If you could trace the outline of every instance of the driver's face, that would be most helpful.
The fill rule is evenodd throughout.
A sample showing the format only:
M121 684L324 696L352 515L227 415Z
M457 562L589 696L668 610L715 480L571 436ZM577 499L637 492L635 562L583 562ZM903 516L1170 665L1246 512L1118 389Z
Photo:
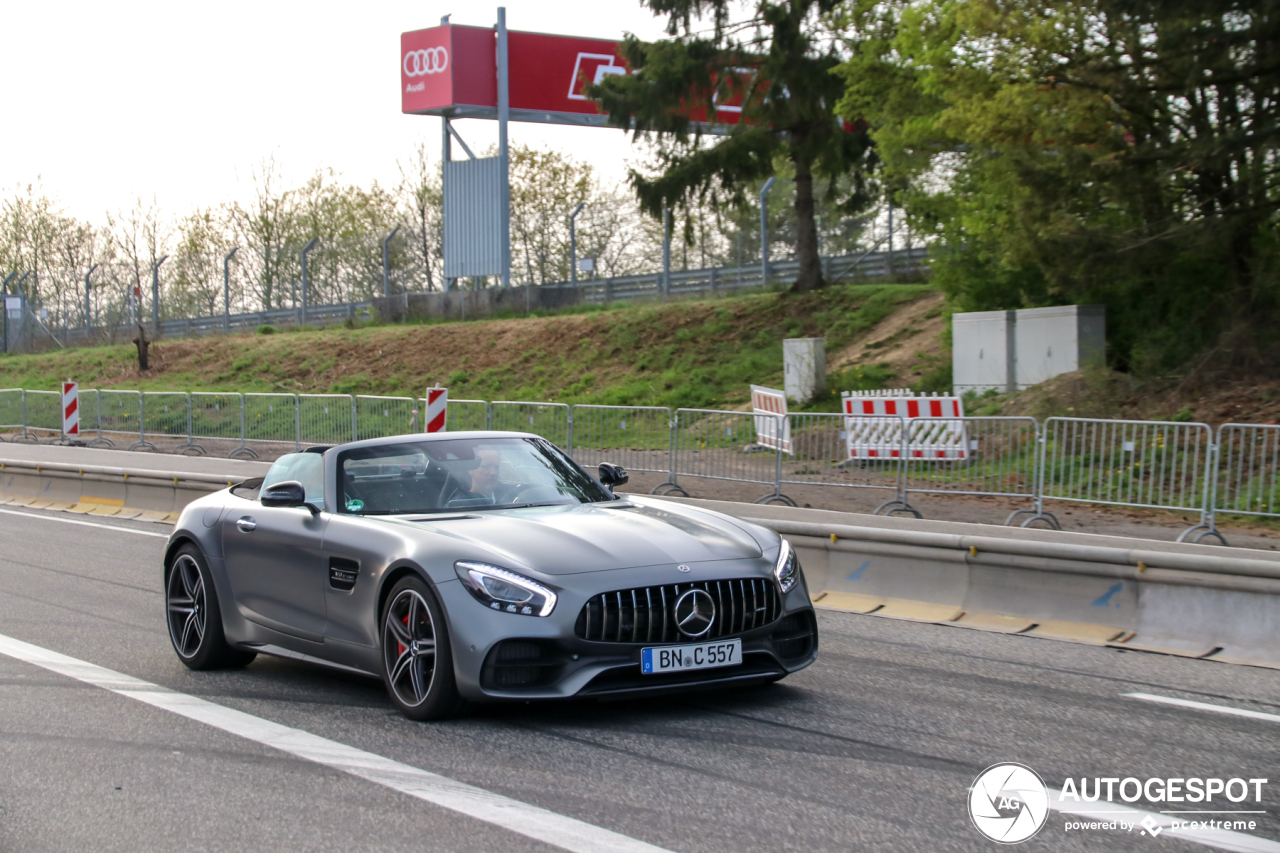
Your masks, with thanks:
M477 455L480 464L475 468L471 469L472 486L471 491L475 493L491 493L497 484L500 465L500 456L497 450L488 449L478 451Z

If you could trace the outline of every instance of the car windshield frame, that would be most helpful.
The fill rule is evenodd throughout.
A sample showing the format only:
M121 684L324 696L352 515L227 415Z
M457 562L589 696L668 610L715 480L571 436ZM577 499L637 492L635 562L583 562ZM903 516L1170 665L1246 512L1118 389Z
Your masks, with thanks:
M347 515L424 515L465 513L544 506L570 506L611 501L618 499L555 445L541 438L530 436L488 436L474 438L407 440L339 451L336 461L336 513ZM498 451L493 497L486 502L469 491L475 480L469 476L471 468L484 467L479 454L484 451ZM509 467L511 471L538 475L538 480L509 482L500 479L503 468L516 461L530 464ZM504 501L497 503L497 487L505 487ZM377 473L359 474L363 469L377 467ZM412 506L399 502L414 498Z

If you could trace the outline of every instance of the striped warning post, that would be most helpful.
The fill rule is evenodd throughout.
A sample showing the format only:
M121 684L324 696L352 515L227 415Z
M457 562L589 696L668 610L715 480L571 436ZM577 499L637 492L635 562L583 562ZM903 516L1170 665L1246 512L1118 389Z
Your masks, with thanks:
M786 397L783 391L755 385L750 385L756 435L756 444L774 449L779 449L785 453L792 454L792 445Z
M78 387L78 383L69 380L62 384L61 404L62 408L62 432L64 437L79 436Z
M424 420L425 432L432 433L446 431L448 393L447 389L437 387L427 390L426 405Z

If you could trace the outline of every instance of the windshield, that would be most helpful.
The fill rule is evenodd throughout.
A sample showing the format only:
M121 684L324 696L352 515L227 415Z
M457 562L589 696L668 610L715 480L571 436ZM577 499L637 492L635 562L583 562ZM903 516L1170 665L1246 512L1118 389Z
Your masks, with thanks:
M361 514L429 513L456 510L491 509L533 505L574 504L612 500L612 496L553 445L535 438L482 438L409 442L344 451L338 458L338 512Z

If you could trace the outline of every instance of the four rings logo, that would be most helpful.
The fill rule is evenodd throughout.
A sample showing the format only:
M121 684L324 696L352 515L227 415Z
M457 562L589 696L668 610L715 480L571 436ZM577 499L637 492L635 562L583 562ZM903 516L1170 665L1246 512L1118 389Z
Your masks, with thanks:
M411 51L405 54L403 62L403 69L406 76L415 77L440 73L448 67L448 51L443 47L430 48Z

